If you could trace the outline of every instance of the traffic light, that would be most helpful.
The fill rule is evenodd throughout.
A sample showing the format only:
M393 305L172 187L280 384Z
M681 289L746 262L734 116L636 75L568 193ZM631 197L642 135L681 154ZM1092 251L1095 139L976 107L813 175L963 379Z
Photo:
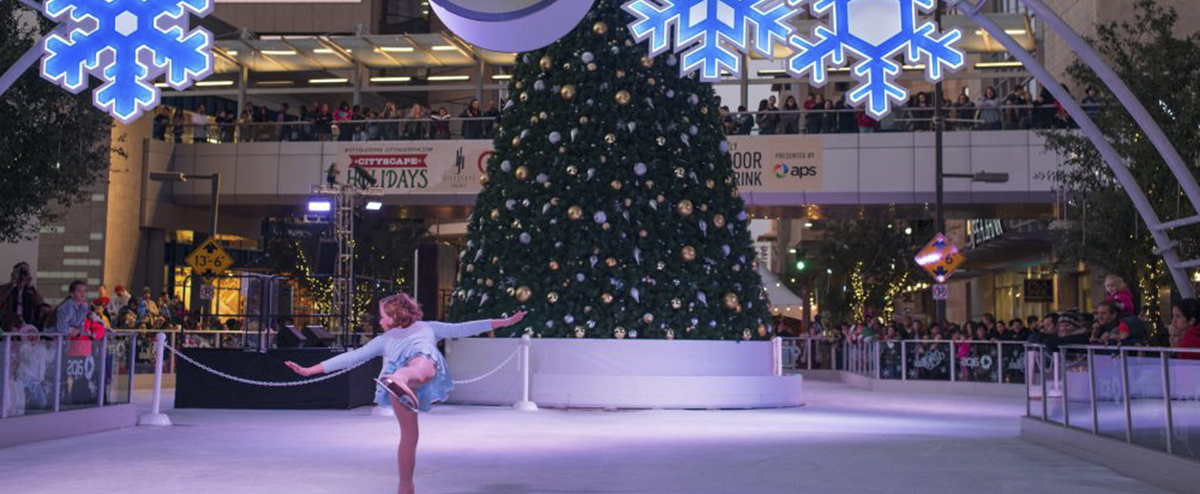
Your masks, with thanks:
M794 266L797 273L803 274L807 269L811 263L807 249L801 249L794 249Z

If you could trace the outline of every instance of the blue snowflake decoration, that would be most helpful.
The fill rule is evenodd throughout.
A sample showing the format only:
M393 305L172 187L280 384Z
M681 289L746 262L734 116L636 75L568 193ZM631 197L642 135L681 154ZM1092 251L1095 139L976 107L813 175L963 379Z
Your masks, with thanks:
M866 112L878 119L889 113L892 102L903 104L908 98L907 90L894 82L902 67L892 59L903 50L909 64L924 63L927 79L933 82L943 79L945 69L958 70L965 64L965 56L955 45L962 36L957 29L938 35L934 23L927 22L917 25L919 12L931 12L939 0L789 0L789 4L798 5L804 1L809 1L814 15L829 17L828 25L817 25L810 40L798 35L790 36L789 43L796 52L787 62L787 72L798 78L809 75L814 86L826 84L828 68L844 66L848 50L859 62L852 67L852 74L861 83L848 94L849 101L856 105L866 101Z
M680 66L682 76L699 70L701 80L714 81L720 78L722 69L736 76L741 74L740 53L748 54L752 51L766 58L773 58L773 43L786 44L794 29L788 21L798 11L792 5L796 0L663 0L630 0L622 8L636 18L628 27L636 41L650 40L650 56L657 56L673 46L676 52L684 52ZM672 31L675 35L672 43Z
M67 38L54 34L45 38L41 72L43 77L74 93L78 93L88 86L88 74L105 82L93 92L94 104L123 123L129 123L159 104L160 92L152 83L158 76L165 75L166 84L180 91L212 73L212 34L203 28L189 29L187 15L206 16L212 11L212 0L46 0L43 14L53 20L67 23Z

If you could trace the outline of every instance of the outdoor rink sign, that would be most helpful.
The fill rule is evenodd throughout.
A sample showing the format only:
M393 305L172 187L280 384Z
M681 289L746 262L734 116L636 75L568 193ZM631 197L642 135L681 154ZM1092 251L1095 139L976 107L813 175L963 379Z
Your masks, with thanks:
M45 0L42 14L62 25L44 39L40 73L42 77L76 94L88 88L89 75L104 82L92 92L94 105L122 123L130 123L159 104L161 91L153 83L161 75L169 87L182 91L213 72L213 35L204 28L190 28L189 16L204 17L212 11L212 0Z
M821 190L823 183L823 139L818 136L796 135L780 136L760 136L752 139L730 138L728 144L738 189L757 192L788 192Z

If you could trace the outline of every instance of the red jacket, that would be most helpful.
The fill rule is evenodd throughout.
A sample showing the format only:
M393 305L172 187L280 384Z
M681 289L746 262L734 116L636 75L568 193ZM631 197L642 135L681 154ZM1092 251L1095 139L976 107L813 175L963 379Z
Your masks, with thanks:
M1200 325L1186 329L1178 344L1178 348L1200 349ZM1200 353L1178 353L1177 356L1182 359L1200 360Z
M1123 289L1107 296L1105 300L1107 302L1113 302L1118 306L1120 314L1119 315L1121 318L1134 315L1134 304L1132 294L1128 289Z

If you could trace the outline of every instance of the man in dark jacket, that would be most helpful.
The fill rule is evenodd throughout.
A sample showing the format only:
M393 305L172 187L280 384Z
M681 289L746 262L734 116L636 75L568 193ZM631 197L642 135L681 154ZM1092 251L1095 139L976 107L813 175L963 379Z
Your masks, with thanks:
M37 308L44 304L44 300L34 286L32 272L28 263L18 262L14 267L8 284L0 285L0 330L11 331L19 328L27 324L37 324L38 320Z

